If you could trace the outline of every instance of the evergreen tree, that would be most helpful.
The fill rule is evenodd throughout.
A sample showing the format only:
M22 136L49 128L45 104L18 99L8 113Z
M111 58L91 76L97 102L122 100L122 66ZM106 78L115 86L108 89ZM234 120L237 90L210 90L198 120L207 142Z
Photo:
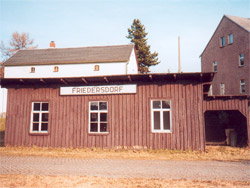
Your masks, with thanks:
M147 44L147 39L146 37L148 33L145 30L145 29L144 25L142 25L139 19L134 19L133 23L131 26L131 28L128 28L128 34L127 38L131 40L132 41L130 42L135 44L136 53L137 55L137 59L139 63L139 70L141 73L145 73L149 72L148 68L153 65L156 65L160 63L157 58L158 54L157 52L151 53L150 50L150 45Z

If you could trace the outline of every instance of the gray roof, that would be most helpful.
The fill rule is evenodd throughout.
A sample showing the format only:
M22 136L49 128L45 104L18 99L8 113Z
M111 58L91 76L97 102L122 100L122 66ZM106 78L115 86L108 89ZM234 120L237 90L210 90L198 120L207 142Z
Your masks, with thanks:
M240 26L244 29L248 31L249 33L250 31L250 18L245 18L234 16L229 15L225 15L226 17L230 19L230 20L234 22Z
M133 48L135 47L132 43L127 45L102 46L89 47L69 48L60 48L38 49L32 49L20 50L5 62L3 66L11 66L32 65L38 65L61 64L70 64L91 63L114 62L128 62Z

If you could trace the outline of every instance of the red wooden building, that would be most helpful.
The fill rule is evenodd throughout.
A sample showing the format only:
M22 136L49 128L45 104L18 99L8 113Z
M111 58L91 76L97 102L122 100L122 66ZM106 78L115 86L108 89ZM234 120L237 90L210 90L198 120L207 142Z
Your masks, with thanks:
M157 74L138 74L134 68L137 67L133 45L120 46L79 48L71 49L53 49L20 51L4 63L4 75L1 80L1 86L8 89L7 112L5 139L5 145L18 146L65 147L99 147L103 148L132 147L159 149L205 150L205 133L204 114L209 106L204 100L214 75L210 73L179 73ZM121 74L112 75L113 67L120 67ZM247 99L242 106L245 110ZM86 73L79 76L81 71ZM106 70L103 75L102 69ZM250 136L248 127L248 138Z
M65 84L59 79L44 79L42 83L39 79L24 79L20 81L19 79L2 79L2 86L8 88L7 116L6 127L5 144L15 146L30 146L35 145L49 147L94 147L111 148L121 146L125 146L132 147L136 146L157 149L184 149L205 150L205 138L203 112L203 83L211 80L211 74L189 73L184 74L160 74L140 75L102 76L94 77L80 78L72 78L64 79ZM89 88L93 86L106 88L119 87L123 87L127 85L131 85L135 87L134 93L93 94L85 95L82 93L78 95L61 95L60 88L68 87L72 90L76 91L83 86Z

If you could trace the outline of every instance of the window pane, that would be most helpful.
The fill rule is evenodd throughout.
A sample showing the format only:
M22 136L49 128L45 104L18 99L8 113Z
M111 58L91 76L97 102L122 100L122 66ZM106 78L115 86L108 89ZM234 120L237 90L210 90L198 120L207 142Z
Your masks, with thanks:
M233 42L233 34L230 34L229 37L229 43L232 44Z
M225 37L222 37L221 40L221 46L225 46Z
M91 120L89 121L93 122L97 122L98 120L98 113L91 113Z
M156 111L154 113L154 129L156 130L160 130L160 112Z
M41 130L44 131L48 131L48 123L42 123L42 125Z
M100 110L107 110L107 102L100 102L99 105Z
M170 109L170 101L162 101L162 108L165 109Z
M98 102L91 102L91 110L98 110Z
M245 85L242 85L241 88L241 93L245 93L246 92Z
M90 132L97 132L98 131L98 127L97 129L98 125L97 123L91 123L90 126Z
M100 121L102 122L106 122L107 120L107 113L100 113Z
M163 111L163 118L164 130L170 130L170 112L169 111L165 111L164 113Z
M153 108L156 109L160 109L161 107L161 101L153 101Z
M33 123L33 131L38 131L39 129L39 123Z
M244 85L245 84L245 80L240 80L241 85Z
M34 103L34 106L33 111L40 111L40 103Z
M49 111L49 104L47 103L42 103L42 111Z
M50 114L46 113L42 113L42 121L48 121L48 115Z
M101 123L100 126L100 132L107 132L107 123Z
M33 113L33 122L39 122L39 113Z

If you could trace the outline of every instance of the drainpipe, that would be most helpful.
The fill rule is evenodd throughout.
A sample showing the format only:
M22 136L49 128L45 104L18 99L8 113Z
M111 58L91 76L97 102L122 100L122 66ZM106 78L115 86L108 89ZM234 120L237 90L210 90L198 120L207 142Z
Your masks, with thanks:
M128 66L129 60L126 64L126 74L128 74Z

